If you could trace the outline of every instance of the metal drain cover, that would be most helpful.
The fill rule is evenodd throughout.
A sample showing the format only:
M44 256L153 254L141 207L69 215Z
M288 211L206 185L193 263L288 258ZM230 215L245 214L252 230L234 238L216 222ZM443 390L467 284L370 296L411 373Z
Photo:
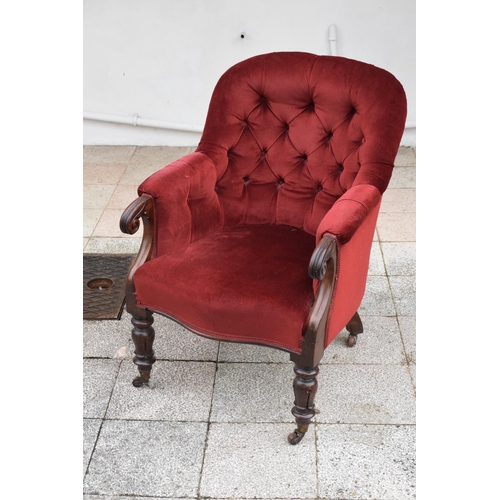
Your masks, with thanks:
M124 303L125 295L125 287L127 274L135 255L131 254L116 255L110 254L83 254L83 319L120 319Z

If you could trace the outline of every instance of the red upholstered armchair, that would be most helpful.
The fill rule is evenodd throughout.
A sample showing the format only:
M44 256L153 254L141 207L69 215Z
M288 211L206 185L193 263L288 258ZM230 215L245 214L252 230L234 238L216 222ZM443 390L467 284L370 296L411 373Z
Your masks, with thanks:
M314 405L319 364L325 349L345 326L350 333L349 346L354 345L363 328L357 312L365 290L371 245L382 194L388 186L407 115L404 88L390 73L375 66L340 57L285 52L260 55L236 64L220 78L212 97L202 137L196 151L154 173L138 187L139 198L126 209L120 222L123 233L135 234L142 218L144 229L142 245L128 275L125 306L132 316L135 359L140 374L133 382L136 387L148 382L155 359L153 348L153 311L168 316L197 334L217 340L258 344L285 350L295 364L293 413L298 427L288 438L293 445L302 439L315 412Z

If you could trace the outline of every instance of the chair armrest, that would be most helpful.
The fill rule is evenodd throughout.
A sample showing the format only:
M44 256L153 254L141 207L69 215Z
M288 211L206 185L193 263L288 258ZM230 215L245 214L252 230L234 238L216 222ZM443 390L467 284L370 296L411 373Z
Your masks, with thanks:
M364 294L367 278L371 246L382 195L376 187L370 184L361 184L352 187L341 197L337 201L319 224L316 236L317 240L328 241L328 237L334 236L336 240L336 251L337 257L334 288L328 315L325 340L325 348L347 324L356 312L360 305ZM321 282L322 286L327 278Z
M326 234L321 241L316 247L311 257L308 270L310 277L314 280L313 285L315 295L315 299L306 325L304 329L304 334L301 354L292 353L290 359L298 364L311 363L313 367L319 363L323 355L327 326L328 314L331 304L333 291L335 283L337 264L337 242L335 236Z
M152 255L154 238L154 220L153 201L150 197L144 196L140 196L127 207L120 218L120 228L123 233L128 234L135 234L139 228L141 218L143 222L143 235L141 245L139 251L131 265L127 276L126 285L126 297L127 309L130 313L135 312L139 317L142 313L136 308L135 293L135 288L133 278L136 270L147 261L151 259Z
M140 218L147 219L152 221L153 216L152 207L152 199L145 196L141 196L133 201L124 211L120 219L120 229L123 233L132 235L136 233L140 226ZM152 238L151 229L151 224L145 224L145 228L144 231L148 233L148 237Z
M326 232L335 235L340 243L344 244L348 242L372 210L379 204L382 196L380 192L375 186L367 184L354 186L345 192L334 204L321 221L316 232L316 238L318 243Z
M327 264L330 259L336 257L336 241L334 236L326 234L322 239L315 249L310 260L308 271L309 275L312 279L321 280L325 277L327 270Z
M155 227L154 257L161 255L198 239L213 231L222 229L222 214L220 204L215 190L216 172L213 161L204 153L194 152L168 165L147 178L138 188L139 195L148 196L153 200Z

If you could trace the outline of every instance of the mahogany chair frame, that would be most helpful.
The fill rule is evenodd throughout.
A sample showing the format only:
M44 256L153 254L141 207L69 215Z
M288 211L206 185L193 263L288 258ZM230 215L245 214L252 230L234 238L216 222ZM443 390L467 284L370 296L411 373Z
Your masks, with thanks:
M296 428L288 437L288 442L294 445L301 441L316 413L314 401L318 386L317 377L319 370L319 365L324 353L326 327L337 273L337 241L335 235L325 234L312 254L308 270L310 278L319 280L320 284L305 327L301 354L290 351L290 359L294 364L295 377L293 383L293 387L295 399L292 413L296 421ZM138 366L139 374L133 381L134 386L138 387L148 383L153 365L156 360L153 348L153 342L155 337L153 313L161 313L143 308L137 305L135 294L134 277L135 271L152 257L154 245L154 218L153 201L150 197L143 195L132 202L124 212L120 220L121 231L131 235L137 233L142 219L143 235L139 251L129 270L126 285L126 309L132 316L132 337L135 348L135 355L132 361ZM348 347L355 345L358 334L363 332L363 326L357 311L346 327L349 333ZM204 333L188 328L193 333L210 338Z

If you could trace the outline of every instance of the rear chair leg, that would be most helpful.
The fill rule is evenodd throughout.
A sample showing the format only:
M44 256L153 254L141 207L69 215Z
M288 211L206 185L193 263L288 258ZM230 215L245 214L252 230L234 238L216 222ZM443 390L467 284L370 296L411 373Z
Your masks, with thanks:
M148 383L152 366L157 361L152 348L155 335L152 325L154 321L152 313L148 310L144 317L133 316L131 321L133 325L132 333L132 337L135 347L135 354L133 361L138 367L140 375L134 379L132 383L136 388Z
M312 368L301 366L295 363L294 371L296 375L294 379L293 386L295 397L294 405L292 412L296 420L297 429L288 436L288 440L290 444L294 445L300 442L307 431L310 423L316 413L314 405L314 399L318 385L316 377L317 377L319 370L318 366Z
M357 335L363 332L363 325L357 311L346 326L346 328L350 334L348 338L347 343L348 347L352 347L356 344L357 340Z

